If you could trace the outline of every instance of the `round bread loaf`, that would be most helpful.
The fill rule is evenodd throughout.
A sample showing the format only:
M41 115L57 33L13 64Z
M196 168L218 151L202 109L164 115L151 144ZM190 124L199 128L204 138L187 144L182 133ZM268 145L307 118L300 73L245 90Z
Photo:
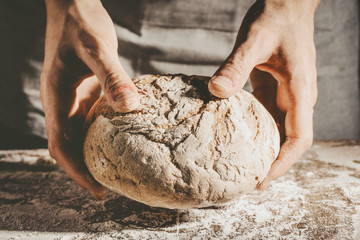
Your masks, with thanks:
M126 114L115 112L103 97L98 100L89 113L86 122L89 127L86 136L83 149L85 162L94 178L106 187L127 197L151 206L182 209L220 205L235 199L244 193L254 189L265 177L278 154L280 141L277 127L272 117L257 99L249 93L243 91L227 99L219 99L212 96L207 87L209 77L177 75L144 75L133 79L141 96L141 105L138 110Z

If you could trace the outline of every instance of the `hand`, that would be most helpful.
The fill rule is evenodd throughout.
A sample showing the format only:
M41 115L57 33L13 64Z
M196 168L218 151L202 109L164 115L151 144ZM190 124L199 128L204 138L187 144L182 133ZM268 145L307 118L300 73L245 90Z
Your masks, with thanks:
M253 94L258 98L273 116L279 128L281 137L281 148L278 156L272 165L267 177L258 185L258 189L263 189L273 180L284 174L304 152L311 146L313 137L313 108L317 99L315 52L315 48L313 40L314 22L314 14L320 0L259 0L251 7L246 15L240 28L234 48L230 55L214 75L209 84L209 91L216 96L223 98L229 97L237 92L243 87L249 76L254 90Z
M96 198L104 198L106 194L104 187L94 180L84 164L82 153L82 126L87 113L100 94L102 89L111 106L119 112L127 112L133 110L139 103L139 97L135 86L120 64L117 53L117 39L113 23L99 0L47 0L46 4L47 10L47 22L45 48L45 57L43 71L41 78L40 94L45 114L45 118L48 140L48 146L50 154L62 167L70 177L82 187L86 189Z

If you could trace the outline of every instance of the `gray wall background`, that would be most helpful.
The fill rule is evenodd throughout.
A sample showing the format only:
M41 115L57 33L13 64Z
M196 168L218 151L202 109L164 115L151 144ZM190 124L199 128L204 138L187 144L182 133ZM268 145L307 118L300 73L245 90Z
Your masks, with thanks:
M315 42L317 51L318 91L318 99L314 113L314 133L315 138L324 139L360 138L360 117L359 74L359 4L357 0L346 0L342 1L334 0L323 0L320 5L316 13L315 22Z
M114 22L119 41L119 57L128 74L133 77L144 73L176 73L212 75L229 53L234 43L237 31L242 19L254 0L228 0L219 2L218 0L175 0L171 1L157 0L102 0ZM331 139L360 138L359 54L359 0L322 0L315 17L315 41L317 50L318 98L314 113L314 138L319 139ZM2 0L0 4L0 64L0 123L9 128L45 138L44 114L41 107L39 96L39 79L42 68L45 26L45 8L43 0Z

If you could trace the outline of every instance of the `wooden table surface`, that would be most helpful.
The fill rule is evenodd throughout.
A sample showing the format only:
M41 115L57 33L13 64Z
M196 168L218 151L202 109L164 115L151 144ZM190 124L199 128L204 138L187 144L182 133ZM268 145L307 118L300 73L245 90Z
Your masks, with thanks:
M351 239L360 240L360 141L330 141L326 142L316 141L313 145L293 167L290 171L263 191L255 191L245 195L226 207L188 210L172 210L150 207L110 192L105 200L96 201L87 192L76 185L56 164L49 156L46 149L34 150L0 151L0 239L204 239Z

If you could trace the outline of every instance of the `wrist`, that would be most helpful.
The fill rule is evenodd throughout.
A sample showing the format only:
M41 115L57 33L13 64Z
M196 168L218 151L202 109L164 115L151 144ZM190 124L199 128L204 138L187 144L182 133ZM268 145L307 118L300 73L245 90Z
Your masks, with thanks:
M314 26L314 20L315 12L321 0L257 0L259 1L263 1L264 6L264 10L266 14L272 17L277 23L282 24L290 25L295 24L295 25Z
M284 10L294 12L292 13L307 14L314 15L316 10L319 5L321 0L264 0L266 6L270 8L273 8L277 10Z

